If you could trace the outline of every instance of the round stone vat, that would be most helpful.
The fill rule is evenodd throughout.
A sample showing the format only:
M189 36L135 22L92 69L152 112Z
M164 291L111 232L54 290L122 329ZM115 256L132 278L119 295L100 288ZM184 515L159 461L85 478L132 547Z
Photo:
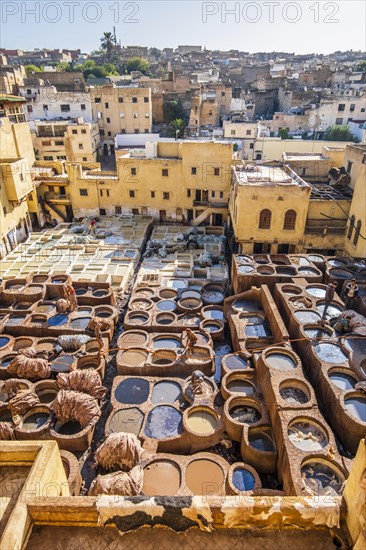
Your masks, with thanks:
M355 392L350 394L348 393L344 398L344 405L347 412L351 417L359 423L366 424L366 398L365 394Z
M193 495L206 495L209 487L210 495L220 495L225 493L224 485L225 483L225 474L221 466L213 460L205 458L193 460L187 465L185 473L185 480L187 488Z
M261 488L261 483L259 477L255 470L247 464L238 462L231 465L229 471L227 480L230 493L233 494L239 494L245 492L252 491L256 488Z
M146 332L137 330L128 330L121 335L118 340L118 347L121 349L139 346L143 347L147 344L148 335Z
M204 332L209 333L213 340L215 340L222 339L224 334L224 326L223 321L211 319L204 319L200 324L200 329Z
M262 416L260 404L255 399L243 396L234 395L225 402L224 409L224 419L226 431L234 441L241 441L243 429L243 425L250 425L255 424L260 421Z
M341 258L335 257L333 258L329 258L327 261L327 265L334 268L334 267L338 268L339 267L345 267L347 264L347 260Z
M247 375L234 372L230 372L223 377L221 387L221 392L225 400L232 396L231 395L238 394L242 396L250 396L257 392L254 384L252 383L252 379L247 377Z
M253 274L255 273L255 269L254 266L247 264L242 264L244 265L240 265L237 267L237 271L238 275L246 275Z
M173 288L164 288L159 291L159 298L162 300L173 300L175 299L177 295L177 291Z
M68 315L66 314L59 313L53 316L48 319L48 325L52 327L56 327L59 326L64 325L69 322Z
M293 313L294 317L299 323L304 324L318 323L321 319L321 315L317 312L312 310L298 310Z
M216 430L218 422L218 417L215 411L209 407L199 406L195 406L185 411L184 416L184 425L186 430L189 431L195 435L204 436L208 436L213 434Z
M318 298L324 298L326 290L324 286L313 285L311 286L307 286L305 290L306 290L307 294L308 294L313 297Z
M334 496L341 495L345 478L342 472L331 463L323 459L318 458L315 460L310 459L304 462L301 468L301 477L306 488L311 495L325 496Z
M142 491L145 496L176 496L181 486L181 470L179 465L173 461L163 459L165 460L154 460L147 465L144 469L143 484Z
M34 341L32 338L28 337L18 337L14 339L13 347L13 351L18 351L29 347L33 347Z
M319 325L313 324L314 325L309 324L311 325L304 325L303 328L303 332L306 337L312 340L316 340L318 341L322 340L326 340L332 337L333 335L333 330L329 327L320 327Z
M129 303L129 307L131 310L146 311L152 308L153 304L153 303L150 299L146 298L133 298Z
M194 327L199 326L201 320L199 316L194 314L186 314L181 316L180 316L178 320L179 324L182 325L189 327Z
M106 289L96 289L92 291L92 296L95 298L104 298L108 295L110 291Z
M10 375L8 375L7 368L8 366L11 362L17 355L16 353L5 353L0 359L0 377L1 379L5 379L10 378Z
M15 429L16 438L21 440L30 439L37 439L47 434L50 428L51 420L51 410L45 405L37 405L22 416L20 423Z
M39 283L44 284L49 281L49 276L47 275L39 275L35 274L37 275L33 275L32 279L32 283L39 284Z
M9 346L12 345L12 340L10 336L4 336L0 335L0 348L1 352L4 352L5 348L11 347Z
M302 294L302 289L299 287L295 285L284 285L281 290L282 290L283 293L287 295L298 295Z
M89 324L92 318L93 317L87 316L82 316L84 317L79 317L75 318L70 321L70 327L74 330L85 330Z
M56 275L51 277L51 283L57 285L55 284L62 285L66 283L69 282L69 277L66 275Z
M281 276L285 276L292 277L297 275L297 271L296 268L289 266L280 266L276 267L276 273Z
M279 389L279 393L281 397L286 404L286 406L296 407L297 408L302 406L308 404L311 398L311 393L309 388L306 383L295 379L288 379L281 383Z
M337 317L342 313L343 309L340 305L337 304L332 302L329 306L326 313L326 319L329 319L333 317ZM322 315L324 310L325 306L324 302L318 302L316 306L317 311Z
M133 294L134 298L151 298L153 297L155 293L153 289L149 287L140 287L135 290Z
M328 445L329 439L325 429L320 424L309 418L305 417L301 417L292 421L288 427L288 435L289 439L295 447L303 451L308 452L319 451Z
M314 352L318 359L326 363L341 364L345 363L347 361L347 357L342 350L337 344L324 342L320 342L313 347Z
M85 351L90 354L91 353L97 353L99 349L99 343L96 339L92 339L85 343Z
M133 312L128 312L126 316L126 320L125 324L134 325L142 325L146 324L149 320L149 314L143 311L135 311Z
M328 370L328 377L331 382L342 391L346 391L354 389L355 386L358 381L352 374L351 376L349 369L342 369L337 368Z
M153 388L151 400L153 404L166 403L173 403L179 400L182 396L182 390L181 385L177 383L172 381L162 381L156 383Z
M129 378L124 380L117 386L115 390L114 395L115 400L119 403L126 404L140 404L145 403L149 395L150 385L148 381L141 378Z
M119 358L119 363L125 366L132 367L140 367L144 366L148 356L148 352L140 349L132 347L124 351L120 352Z
M201 309L203 304L202 303L201 299L199 299L191 297L192 298L183 298L179 300L177 304L179 312L184 313L198 313Z
M160 440L179 436L183 430L182 413L170 405L158 405L149 412L146 420L145 429L145 435L151 438Z
M219 305L223 303L225 296L224 290L219 287L209 286L211 285L206 285L205 289L202 294L202 299L204 304L207 305Z
M50 429L50 434L52 438L56 440L60 449L76 452L77 451L85 451L90 446L92 439L96 422L98 421L98 417L93 424L84 427L75 419L72 418L66 422L62 422L56 419Z
M272 266L268 265L259 265L257 268L257 270L258 274L266 276L275 274L275 270Z
M244 370L251 368L250 362L248 356L247 358L245 354L238 352L230 354L223 356L221 364L222 376L233 371Z
M151 357L151 361L152 365L165 366L170 366L174 364L174 363L177 359L177 354L176 352L172 350L160 349L160 350L153 352Z
M41 302L36 308L34 311L35 314L48 314L55 310L55 304L50 302Z
M67 479L71 496L79 496L82 484L82 479L78 460L75 455L67 451L62 450L64 451L60 451L60 454L63 466Z
M24 325L26 321L27 315L23 314L10 314L5 322L5 327L8 326L15 326Z
M190 299L201 300L201 294L199 291L190 289L186 289L188 290L185 290L181 293L180 298L181 300L186 299Z
M264 361L270 368L282 371L290 371L294 369L298 366L298 362L297 358L286 350L278 348L276 350L272 349L262 354L262 357Z
M249 429L248 437L250 446L258 451L263 452L269 452L274 453L276 450L272 430L270 427L263 427L255 428L255 427Z
M55 398L58 392L57 380L43 380L38 382L34 386L34 391L37 395L39 399L42 404L49 405Z
M155 337L152 341L152 347L155 348L162 349L160 348L171 349L176 349L182 347L182 345L181 341L178 337L167 335L165 336L161 336Z
M33 384L29 381L25 379L18 379L17 383L18 383L19 390L32 390L33 386ZM0 406L9 401L9 397L8 393L4 390L3 385L1 382L0 387Z
M334 268L329 270L329 275L331 280L347 280L352 279L353 275L354 274L350 271L345 269L338 268Z
M235 258L238 265L251 264L255 261L251 256L245 255L239 255Z
M101 358L98 357L98 354L89 354L86 356L82 356L77 359L77 369L80 370L95 369L103 380L105 368L105 361L103 357Z
M138 436L142 427L144 415L140 409L136 407L131 407L131 408L119 410L112 412L107 421L105 430L107 434L123 432L132 433Z
M164 313L158 313L156 316L156 323L163 326L166 325L170 325L175 322L177 321L176 315L174 313L166 312Z
M201 313L204 319L225 321L225 317L224 308L220 306L219 306L209 305L211 306L206 306L202 309Z
M259 311L262 309L260 304L254 301L241 299L237 299L232 302L232 306L235 311L242 312L254 312Z
M177 305L175 301L174 300L170 300L166 299L168 300L162 300L158 302L157 301L156 308L160 311L169 311L173 312L177 310Z
M111 306L105 305L99 305L101 306L96 306L94 310L95 314L95 317L99 318L110 319L110 321L113 317L117 316L115 311Z
M76 288L75 290L75 294L78 296L82 296L86 294L88 292L88 288L87 288L79 287L81 288Z
M303 275L304 277L309 276L311 276L316 277L321 275L321 274L316 268L305 266L298 268L298 273L299 275Z

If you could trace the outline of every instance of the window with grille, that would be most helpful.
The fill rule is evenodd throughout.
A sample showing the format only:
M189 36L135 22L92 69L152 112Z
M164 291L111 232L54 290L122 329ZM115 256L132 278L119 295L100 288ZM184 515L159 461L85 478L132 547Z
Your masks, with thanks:
M259 227L259 229L270 229L271 223L271 211L267 209L265 209L260 212Z
M297 213L293 210L288 210L285 214L283 230L293 230L295 229Z
M357 224L353 241L353 245L355 246L357 245L361 230L361 227L362 223L360 219L357 223Z
M347 238L350 240L352 237L354 227L355 223L355 216L353 215L350 220L350 224L348 230Z

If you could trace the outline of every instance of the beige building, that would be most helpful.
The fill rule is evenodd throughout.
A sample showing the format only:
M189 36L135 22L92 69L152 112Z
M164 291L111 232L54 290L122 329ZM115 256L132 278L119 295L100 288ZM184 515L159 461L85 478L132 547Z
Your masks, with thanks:
M266 165L256 166L243 163L233 168L233 174L229 208L232 225L237 243L242 253L282 253L295 252L304 233L311 190L311 187L287 166L273 165Z
M2 95L0 99L0 223L1 232L0 257L4 256L26 237L32 227L32 223L27 200L35 198L35 192L32 177L32 168L35 160L31 137L24 113L24 99L16 96Z
M104 154L114 154L114 139L117 134L140 133L151 133L152 129L152 109L151 88L142 88L132 85L130 86L118 87L111 84L98 87L90 87L90 91L92 106L93 119L97 121Z
M76 163L59 163L55 168L58 173L56 176L40 178L42 191L46 200L52 199L52 205L58 209L59 219L65 219L69 216L71 207L75 217L122 214L149 215L160 221L191 222L196 225L202 224L221 225L227 220L230 186L232 154L232 144L225 142L219 142L162 140L154 143L147 143L145 149L127 149L116 151L117 172L101 172L98 165L86 167Z
M33 121L29 123L32 131L32 138L35 151L38 160L52 161L57 160L66 160L76 162L96 162L100 143L99 127L97 123L86 123L82 117L77 119L68 121L57 121L53 120L49 121Z
M345 154L344 165L351 177L351 186L353 189L353 196L349 212L349 216L347 226L347 232L345 242L345 250L348 255L359 258L366 258L366 145L362 144L356 144L347 146Z

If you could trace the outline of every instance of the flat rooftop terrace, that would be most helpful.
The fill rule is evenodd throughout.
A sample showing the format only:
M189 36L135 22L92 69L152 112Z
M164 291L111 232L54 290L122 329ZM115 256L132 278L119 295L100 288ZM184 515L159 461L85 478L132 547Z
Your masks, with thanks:
M310 200L351 200L353 195L353 191L349 186L343 189L339 188L335 188L329 184L318 182L320 183L311 183L310 185L312 190L311 193Z
M238 184L241 185L284 185L307 186L307 184L298 176L294 173L288 173L282 166L258 166L251 165L247 166L240 166L235 168L234 173Z

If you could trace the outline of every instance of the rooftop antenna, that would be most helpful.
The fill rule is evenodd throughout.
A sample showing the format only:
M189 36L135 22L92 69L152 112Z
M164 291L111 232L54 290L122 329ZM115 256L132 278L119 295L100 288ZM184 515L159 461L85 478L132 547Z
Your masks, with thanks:
M113 30L113 34L114 44L117 44L116 32L116 28L114 25Z

